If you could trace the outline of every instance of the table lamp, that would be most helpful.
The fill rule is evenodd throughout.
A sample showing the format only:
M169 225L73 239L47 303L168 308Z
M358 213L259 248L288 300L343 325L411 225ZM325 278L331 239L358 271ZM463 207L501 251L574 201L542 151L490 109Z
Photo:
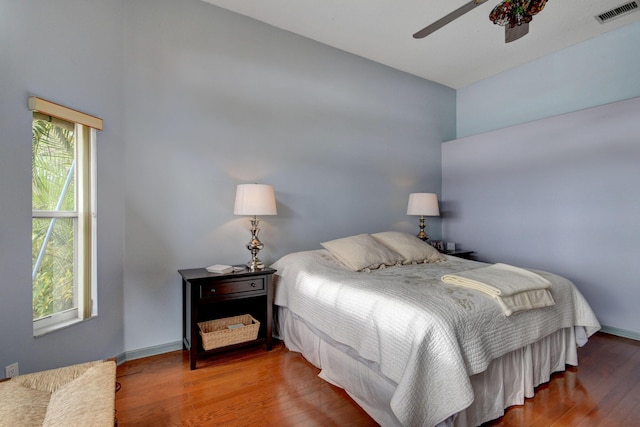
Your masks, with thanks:
M437 194L433 193L410 193L407 211L407 215L420 215L420 231L417 237L425 241L429 238L428 237L424 230L425 228L425 216L440 216L438 204Z
M258 237L259 230L258 226L259 222L258 215L276 215L277 213L274 189L271 185L257 184L241 184L237 186L234 211L234 215L245 215L254 216L251 220L251 240L246 246L251 253L252 259L247 265L250 271L258 271L264 269L264 263L257 258L258 253L264 246Z

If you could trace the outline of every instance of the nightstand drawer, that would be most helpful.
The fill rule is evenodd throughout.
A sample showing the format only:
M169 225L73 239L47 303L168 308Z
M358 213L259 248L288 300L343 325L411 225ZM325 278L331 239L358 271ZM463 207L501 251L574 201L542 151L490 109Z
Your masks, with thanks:
M249 279L230 281L223 281L201 285L200 290L200 298L210 298L224 295L227 296L240 295L248 293L265 293L265 281L263 276Z

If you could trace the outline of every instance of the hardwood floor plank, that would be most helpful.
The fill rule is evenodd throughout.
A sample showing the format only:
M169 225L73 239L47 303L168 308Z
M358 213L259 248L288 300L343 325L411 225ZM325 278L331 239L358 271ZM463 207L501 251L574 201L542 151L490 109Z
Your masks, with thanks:
M631 346L621 346L616 343L606 340L607 345L603 349L602 357L606 359L599 361L598 366L591 368L592 372L601 372L597 377L587 375L588 369L578 370L578 383L570 397L575 401L574 406L562 417L557 421L562 425L581 425L584 419L584 426L596 425L606 420L617 418L621 415L612 410L626 395L640 378L640 365L634 356L638 353L638 349ZM584 380L579 375L585 371ZM599 371L599 367L604 370Z
M190 371L187 352L178 351L123 363L118 368L118 380L122 386L115 398L119 427L136 426L293 426L341 426L366 427L378 425L342 390L318 378L319 371L297 353L288 351L281 342L276 342L272 351L268 352L259 347L218 354L213 357L198 361L198 369ZM504 427L593 426L625 426L640 425L640 342L600 333L592 337L588 344L578 350L580 366L567 368L564 372L554 374L549 382L538 387L534 398L525 400L524 405L510 407L501 418L483 425Z

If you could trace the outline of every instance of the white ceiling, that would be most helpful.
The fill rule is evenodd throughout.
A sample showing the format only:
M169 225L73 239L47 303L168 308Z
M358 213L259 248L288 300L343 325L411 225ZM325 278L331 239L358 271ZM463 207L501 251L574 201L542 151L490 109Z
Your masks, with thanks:
M623 4L630 0L549 0L544 10L533 17L528 34L519 40L508 44L504 44L504 27L494 25L488 18L489 13L501 0L490 0L427 37L423 39L413 39L412 34L461 6L469 0L222 0L202 0L207 2L283 29L406 72L458 89L511 68L631 23L640 21L640 11L601 24L593 17Z

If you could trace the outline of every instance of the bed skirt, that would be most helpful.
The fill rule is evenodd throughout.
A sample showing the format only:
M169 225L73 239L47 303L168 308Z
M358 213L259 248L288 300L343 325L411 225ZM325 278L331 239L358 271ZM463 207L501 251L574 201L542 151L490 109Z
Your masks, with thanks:
M533 396L535 387L549 380L552 373L565 370L565 364L577 366L577 346L586 343L586 335L581 328L566 328L558 331L534 343L493 360L485 371L469 377L475 395L473 403L464 410L442 421L438 426L477 426L487 421L499 418L509 406L523 404L525 399ZM275 332L289 350L301 353L305 359L321 370L319 376L330 383L342 388L377 422L384 427L402 426L391 410L390 402L397 385L379 372L374 364L359 357L348 347L335 342L306 323L300 318L292 314L284 307L277 307Z

